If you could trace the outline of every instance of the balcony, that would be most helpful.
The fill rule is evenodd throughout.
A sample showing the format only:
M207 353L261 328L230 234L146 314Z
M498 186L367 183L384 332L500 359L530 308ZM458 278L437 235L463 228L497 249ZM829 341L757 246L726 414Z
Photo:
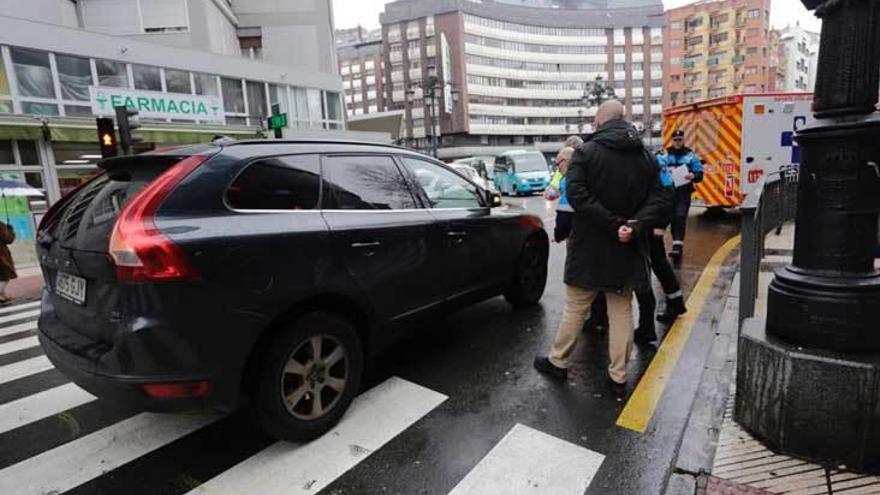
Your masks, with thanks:
M732 63L737 65L745 63L746 57L742 55L737 55L732 58Z

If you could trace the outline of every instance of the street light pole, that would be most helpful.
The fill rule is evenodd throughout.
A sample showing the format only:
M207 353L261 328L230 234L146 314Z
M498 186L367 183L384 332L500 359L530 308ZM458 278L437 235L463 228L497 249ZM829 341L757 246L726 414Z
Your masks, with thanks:
M759 319L745 320L739 343L735 420L776 451L861 471L880 472L880 388L880 272L874 269L873 252L877 244L880 203L880 121L874 113L880 82L880 2L869 0L801 0L823 20L818 75L814 96L815 124L797 131L796 140L801 150L793 263L777 273L769 288L766 325Z

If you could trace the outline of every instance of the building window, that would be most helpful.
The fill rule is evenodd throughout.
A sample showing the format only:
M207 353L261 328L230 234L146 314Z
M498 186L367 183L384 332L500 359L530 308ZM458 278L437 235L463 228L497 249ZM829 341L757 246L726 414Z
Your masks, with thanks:
M710 39L710 44L715 44L713 45L721 44L727 41L729 37L727 32L725 32L721 33L713 34Z
M674 66L678 65L681 63L681 59L678 57L672 57L670 60L670 64Z
M749 47L747 50L747 54L750 55L754 55L758 54L758 48L756 47Z
M255 60L259 60L263 58L262 47L262 36L243 36L238 38L242 56L249 59Z
M161 74L158 67L147 66L143 65L133 64L132 69L134 81L134 85L136 89L156 91L162 91Z
M167 91L171 93L179 93L190 94L192 91L190 81L190 73L188 72L171 69L165 69L165 79ZM216 86L216 77L214 81L214 86Z
M220 92L217 86L217 77L213 75L198 73L194 73L195 88L196 94L210 96L219 96Z
M56 55L56 66L57 66L62 99L67 100L88 101L90 97L88 87L93 84L89 59L64 55Z
M702 90L695 90L691 91L686 91L685 94L685 100L688 101L693 101L702 98Z
M681 30L682 28L682 22L680 21L672 21L669 26L671 30Z
M699 27L703 25L703 17L699 16L701 17L698 17L692 18L687 21L687 30L694 30Z
M95 59L98 77L98 82L100 86L104 86L125 88L129 88L126 66L124 63L100 59Z
M25 97L50 98L55 99L56 97L49 60L49 54L45 52L13 47L10 50L20 96Z
M677 47L681 46L682 42L682 40L680 39L672 39L670 42L670 46L673 47Z
M12 113L13 110L11 98L11 93L8 80L3 61L2 53L0 53L0 113Z
M266 97L265 84L260 82L246 81L247 96L250 116L260 119L268 115Z
M761 18L761 11L757 9L752 9L754 10L749 10L748 14L748 18L753 19L757 18Z
M702 44L703 42L703 37L704 36L701 35L693 37L687 39L686 42L688 47L696 46Z
M229 113L234 113L243 114L245 110L244 95L242 87L241 80L228 78L221 78L222 93L224 102L224 110Z
M189 30L187 0L139 0L138 4L140 9L142 25L146 33L178 32Z
M746 74L749 75L754 75L758 74L758 67L754 66L750 66L746 68Z

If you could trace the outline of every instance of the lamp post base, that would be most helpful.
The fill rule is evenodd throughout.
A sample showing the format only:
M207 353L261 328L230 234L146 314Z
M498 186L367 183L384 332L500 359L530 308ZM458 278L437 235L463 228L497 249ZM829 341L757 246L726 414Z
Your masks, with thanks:
M804 349L798 346L767 335L763 319L753 318L744 322L739 341L739 354L737 366L737 385L734 418L740 425L775 451L827 465L840 466L859 472L880 473L880 353L844 353Z

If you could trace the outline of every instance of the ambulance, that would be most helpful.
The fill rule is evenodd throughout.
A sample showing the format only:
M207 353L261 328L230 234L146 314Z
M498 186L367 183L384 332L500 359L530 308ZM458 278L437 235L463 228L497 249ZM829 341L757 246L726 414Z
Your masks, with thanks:
M812 123L812 94L808 93L756 94L727 96L690 104L675 106L664 111L663 138L665 148L671 146L673 132L678 129L685 131L685 145L693 150L704 165L704 180L696 185L692 205L727 208L740 206L748 195L754 193L764 175L769 180L776 180L780 177L797 177L800 160L800 150L793 138L797 130Z

